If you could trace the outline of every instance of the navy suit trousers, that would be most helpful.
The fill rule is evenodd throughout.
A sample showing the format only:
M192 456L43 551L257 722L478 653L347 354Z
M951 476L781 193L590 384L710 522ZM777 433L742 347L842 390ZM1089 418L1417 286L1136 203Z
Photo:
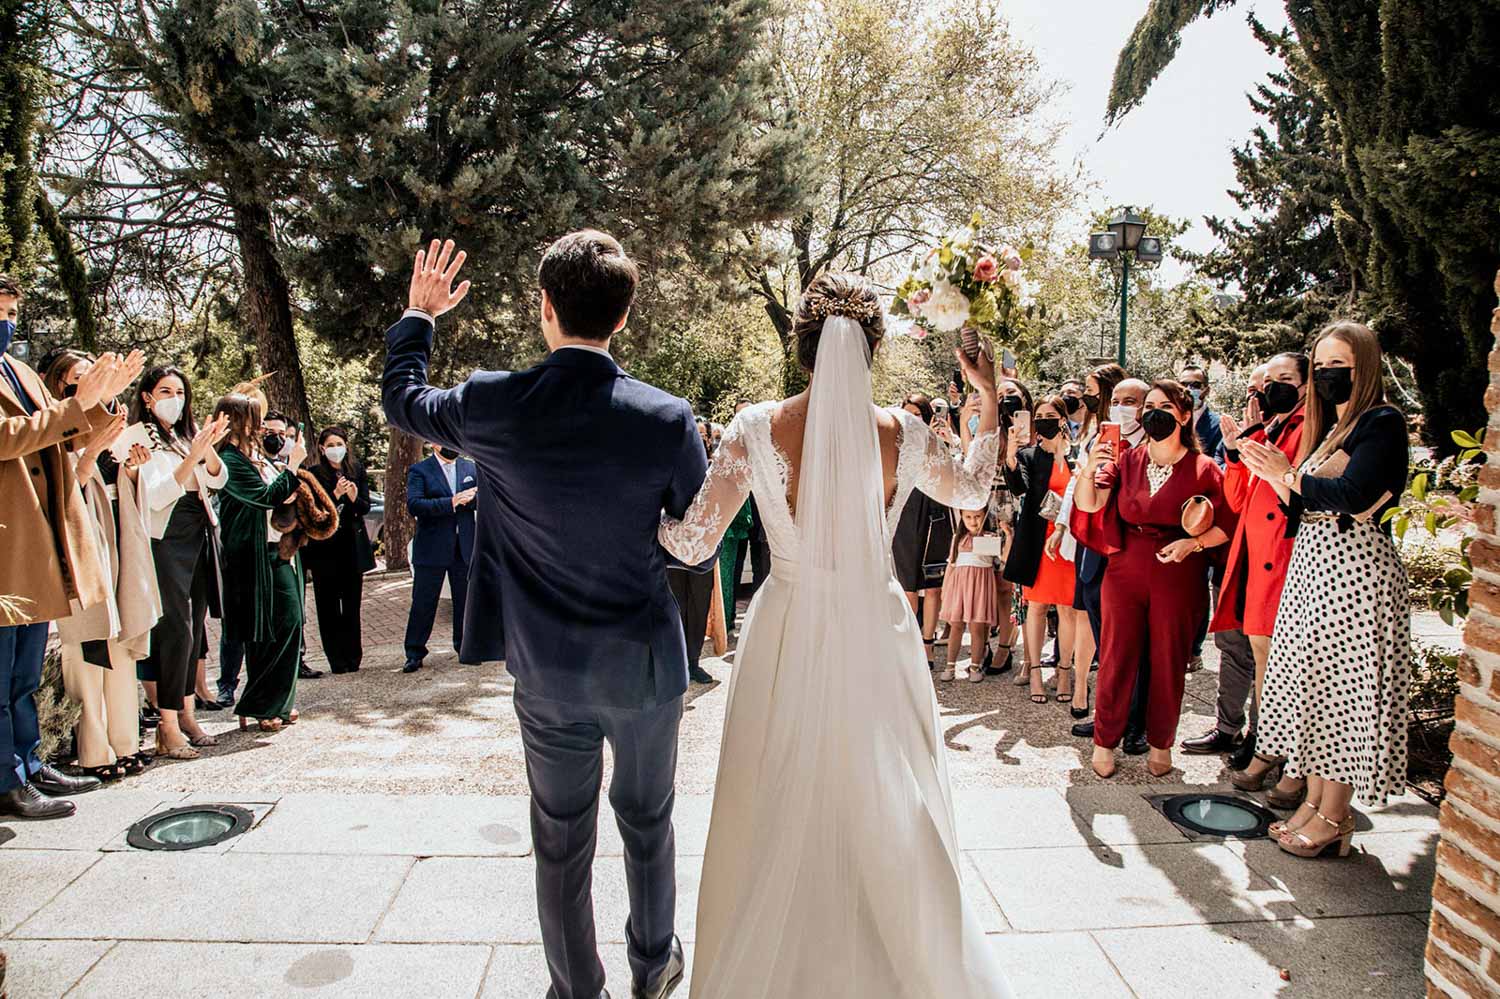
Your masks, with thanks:
M624 863L631 912L624 931L633 980L641 986L655 979L669 961L676 902L675 845L672 817L679 724L684 706L680 696L658 706L637 710L572 704L530 696L517 683L513 698L521 729L531 793L531 826L538 869L538 912L552 987L548 999L597 999L605 985L605 972L597 953L592 884L605 739L609 741L613 757L613 776L609 794L624 846Z

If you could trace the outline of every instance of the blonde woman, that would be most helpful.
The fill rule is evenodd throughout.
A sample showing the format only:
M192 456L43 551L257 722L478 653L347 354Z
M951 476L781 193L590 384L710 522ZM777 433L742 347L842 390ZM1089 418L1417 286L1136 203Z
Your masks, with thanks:
M1381 516L1399 501L1406 484L1409 456L1405 419L1383 399L1381 350L1374 334L1362 325L1345 322L1326 327L1315 343L1313 385L1295 463L1274 445L1242 439L1240 460L1291 508L1296 538L1273 634L1264 688L1256 771L1283 766L1286 777L1307 779L1306 799L1288 822L1271 827L1283 850L1301 856L1348 855L1354 827L1351 799L1375 806L1404 789L1407 758L1408 691L1410 680L1410 608L1405 570Z

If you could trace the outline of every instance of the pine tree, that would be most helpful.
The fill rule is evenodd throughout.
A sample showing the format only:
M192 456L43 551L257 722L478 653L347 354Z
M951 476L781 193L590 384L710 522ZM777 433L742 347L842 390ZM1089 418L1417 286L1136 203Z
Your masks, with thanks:
M34 138L45 86L45 76L38 59L45 18L37 3L26 0L0 0L0 269L28 281L34 272L36 250L34 242L36 183L34 165Z
M1408 0L1286 0L1287 15L1337 124L1339 162L1350 199L1335 206L1335 230L1352 270L1367 282L1369 312L1387 350L1412 362L1432 444L1451 450L1451 430L1477 427L1486 419L1483 396L1488 380L1486 358L1493 344L1488 322L1500 249L1491 233L1500 210L1500 95L1493 83L1500 66L1500 6L1489 0L1445 0L1441 3L1412 3ZM1111 122L1135 107L1178 48L1181 30L1195 18L1229 6L1234 0L1153 0L1121 55L1108 108Z

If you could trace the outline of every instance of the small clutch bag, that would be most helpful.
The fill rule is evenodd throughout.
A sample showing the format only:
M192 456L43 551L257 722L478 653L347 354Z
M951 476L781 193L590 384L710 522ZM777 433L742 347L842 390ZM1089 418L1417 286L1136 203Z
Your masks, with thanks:
M1199 537L1214 526L1214 508L1212 502L1204 495L1195 495L1184 503L1181 513L1181 528L1191 538Z
M1050 522L1055 522L1060 514L1062 507L1063 497L1055 491L1049 490L1043 498L1039 506L1038 515L1043 519Z

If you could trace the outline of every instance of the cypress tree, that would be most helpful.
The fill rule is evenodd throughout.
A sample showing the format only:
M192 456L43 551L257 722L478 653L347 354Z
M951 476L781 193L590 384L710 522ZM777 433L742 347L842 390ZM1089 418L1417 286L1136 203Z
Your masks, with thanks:
M39 52L45 28L45 13L35 0L0 0L0 270L28 281L35 273L36 253L33 237L37 188L34 166L34 139L45 88L45 73L39 63Z

